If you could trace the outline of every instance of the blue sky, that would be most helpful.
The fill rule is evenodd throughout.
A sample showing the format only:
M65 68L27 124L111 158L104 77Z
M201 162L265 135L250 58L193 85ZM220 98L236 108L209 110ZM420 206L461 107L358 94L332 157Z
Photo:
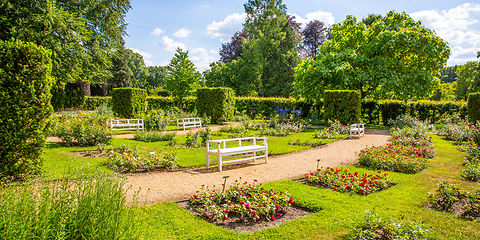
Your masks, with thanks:
M133 0L131 9L127 15L127 28L126 47L142 54L147 65L164 65L168 64L178 46L189 51L190 58L201 72L206 69L210 63L219 59L218 52L222 43L227 42L235 32L241 30L245 17L243 5L248 0L189 0L175 1ZM350 0L284 0L288 13L296 16L298 22L305 23L313 19L321 20L329 24L333 24L343 21L347 15L352 15L360 19L372 13L385 15L388 11L393 10L400 12L404 11L417 20L421 20L428 27L436 31L438 35L448 42L451 49L451 56L447 65L462 64L476 59L476 51L480 50L480 0L462 1L418 0L414 1Z

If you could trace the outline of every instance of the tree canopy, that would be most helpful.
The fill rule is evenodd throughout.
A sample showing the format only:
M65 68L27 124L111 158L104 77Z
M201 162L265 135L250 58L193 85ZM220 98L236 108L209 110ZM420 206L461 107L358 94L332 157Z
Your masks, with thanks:
M179 102L181 104L183 103L183 99L187 96L192 95L194 90L199 87L199 79L202 75L196 71L194 64L188 59L188 51L184 52L179 47L176 52L169 65L166 67L167 71L167 75L165 83L166 88Z
M458 100L467 100L469 93L480 92L480 65L477 61L472 61L458 67L456 71L456 75L458 76L457 87L456 95Z
M295 81L294 86L296 94L311 100L317 100L322 98L325 89L345 89L360 90L362 97L383 98L392 98L404 100L426 98L440 82L436 76L446 63L450 53L448 45L432 31L413 19L405 13L398 13L391 11L384 17L378 19L369 26L362 22L358 23L355 17L349 16L342 22L333 26L330 35L330 40L321 44L317 57L304 60L295 70Z

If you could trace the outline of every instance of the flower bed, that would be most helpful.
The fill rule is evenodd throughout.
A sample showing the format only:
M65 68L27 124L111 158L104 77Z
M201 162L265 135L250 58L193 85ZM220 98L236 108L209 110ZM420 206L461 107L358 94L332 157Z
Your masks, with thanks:
M341 168L328 168L324 169L319 169L316 171L305 175L306 182L315 185L341 192L350 192L362 195L366 195L375 192L381 191L389 188L395 185L395 182L387 179L387 173L382 174L379 170L377 174L371 174L354 172L353 173Z
M433 193L428 196L428 207L439 211L443 211L452 213L458 216L480 219L480 191L473 192L469 192L461 190L456 184L451 184L445 181L440 183L437 190Z
M118 172L127 173L125 172L146 171L150 171L160 169L171 169L175 167L178 159L175 155L165 154L161 157L155 154L150 154L146 156L141 156L135 152L129 151L119 153L115 152L110 156L105 164L109 167Z
M256 184L256 180L252 183L236 181L229 188L222 191L211 190L207 187L204 187L189 199L188 206L200 215L205 219L212 222L218 222L225 221L229 219L235 219L244 223L250 223L260 221L274 221L284 215L293 202L293 198L287 192L277 192L272 189L264 189L261 184Z
M402 148L391 144L380 147L373 147L362 150L359 155L359 164L368 167L375 169L382 169L392 171L407 173L416 173L426 168L429 162L428 159L422 157L422 156L433 157L433 150L425 148Z
M305 146L309 146L316 147L321 146L326 144L319 141L312 141L306 140L308 141L302 141L298 139L297 140L288 142L288 145Z

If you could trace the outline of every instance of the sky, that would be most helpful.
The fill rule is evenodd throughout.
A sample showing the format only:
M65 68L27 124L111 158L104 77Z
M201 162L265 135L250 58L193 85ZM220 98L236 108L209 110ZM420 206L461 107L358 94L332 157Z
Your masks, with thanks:
M241 30L245 19L243 4L248 0L181 0L177 1L163 0L131 0L132 7L126 17L127 26L126 47L142 55L147 66L163 66L168 64L173 56L177 47L189 51L189 57L199 71L208 69L210 63L219 60L219 50L222 44L229 41L234 33ZM287 7L287 13L296 17L297 22L304 24L314 19L318 19L330 25L343 21L349 14L361 19L372 13L384 15L392 10L408 13L411 17L422 22L425 26L435 31L437 35L449 43L451 54L447 64L450 66L476 60L476 52L480 50L480 0L461 1L455 0L398 0L394 1L376 0L283 0Z

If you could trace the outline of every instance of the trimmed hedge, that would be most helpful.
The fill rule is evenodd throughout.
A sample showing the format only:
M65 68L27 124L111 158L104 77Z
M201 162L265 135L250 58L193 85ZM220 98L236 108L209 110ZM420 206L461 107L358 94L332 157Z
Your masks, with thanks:
M40 172L41 160L40 156L44 146L45 138L44 133L48 116L52 113L52 107L50 103L51 96L50 91L53 81L51 74L51 52L44 48L33 43L12 39L8 41L0 41L0 103L0 123L0 178L8 177L17 178L24 174Z
M349 90L326 90L324 98L324 115L326 121L331 120L339 120L343 124L351 124L357 122L359 122L361 113L361 97L359 91Z
M399 116L404 115L407 113L408 105L401 101L397 100L385 100L380 102L379 109L380 110L382 117L382 122L384 126L388 126L388 124L391 119L395 119Z
M314 105L303 100L297 100L293 98L275 98L271 97L267 98L253 97L236 97L236 105L237 111L242 112L246 112L249 116L254 117L258 114L260 114L263 116L271 116L274 112L277 107L284 109L288 108L292 109L293 108L301 110L302 118L310 117L310 111L320 111L322 106L323 105Z
M474 122L480 120L480 92L476 92L478 93L470 93L468 97L467 110L468 108L468 115L471 121Z
M149 110L153 110L166 109L178 107L177 103L173 97L147 97L147 109ZM182 110L188 112L192 112L196 109L195 108L196 97L185 97L184 100L181 111Z
M112 107L112 97L87 97L83 106L83 109L88 110L94 110L98 108L99 106L104 105L109 106L107 107Z
M146 98L147 94L146 90L137 88L114 88L112 91L112 111L119 116L127 118L132 118L136 116L144 114L146 111Z
M201 116L206 116L210 117L213 123L220 123L226 121L230 121L234 118L235 108L235 92L230 88L219 87L221 88L201 88L197 89L197 98L196 105L197 113Z

